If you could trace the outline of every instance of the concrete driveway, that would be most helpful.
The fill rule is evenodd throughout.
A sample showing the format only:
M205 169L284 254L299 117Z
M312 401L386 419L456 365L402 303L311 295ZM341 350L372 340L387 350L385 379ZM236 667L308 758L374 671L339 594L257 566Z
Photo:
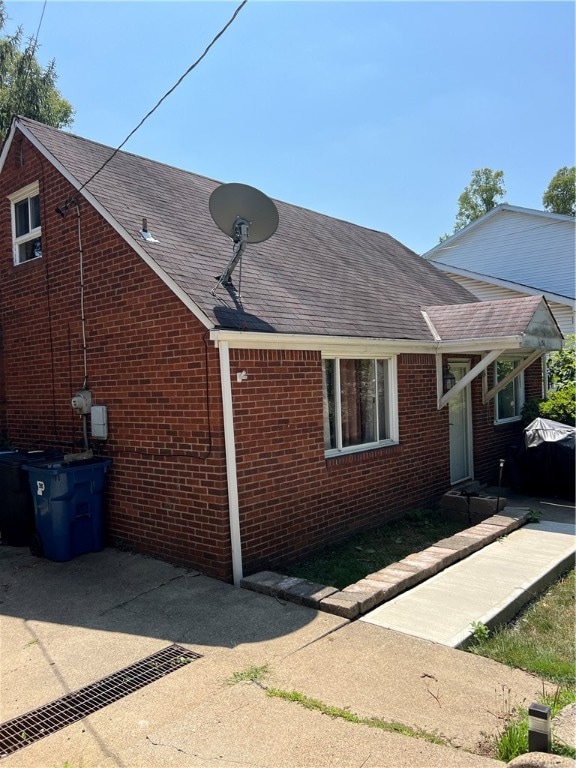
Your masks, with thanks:
M541 680L485 659L359 622L353 622L234 587L147 557L109 549L61 564L33 557L24 549L0 547L0 613L1 619L0 722L10 720L113 673L175 642L203 657L71 725L14 752L2 760L5 766L68 768L175 766L270 766L356 766L360 768L456 766L493 766L502 764L481 755L480 743L502 725L502 716L513 707L537 698L542 692ZM302 694L363 717L374 717L406 725L412 735L388 732L333 717L266 694L267 685ZM267 664L268 673L260 682L227 683L234 674ZM421 730L439 735L444 743L435 745L422 738Z

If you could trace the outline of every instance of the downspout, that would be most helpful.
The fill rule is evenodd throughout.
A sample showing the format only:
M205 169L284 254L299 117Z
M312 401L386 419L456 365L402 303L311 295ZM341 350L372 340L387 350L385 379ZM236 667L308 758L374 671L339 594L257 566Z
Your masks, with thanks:
M238 587L243 576L241 542L239 516L239 507L235 444L229 350L228 342L220 341L218 345L219 351L221 384L223 411L225 448L228 494L230 534L234 585Z

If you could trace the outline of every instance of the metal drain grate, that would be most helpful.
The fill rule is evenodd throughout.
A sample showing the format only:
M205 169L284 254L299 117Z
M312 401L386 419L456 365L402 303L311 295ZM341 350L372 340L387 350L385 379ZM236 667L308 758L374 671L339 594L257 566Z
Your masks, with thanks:
M203 656L174 644L98 681L0 725L0 759L67 726L161 678Z

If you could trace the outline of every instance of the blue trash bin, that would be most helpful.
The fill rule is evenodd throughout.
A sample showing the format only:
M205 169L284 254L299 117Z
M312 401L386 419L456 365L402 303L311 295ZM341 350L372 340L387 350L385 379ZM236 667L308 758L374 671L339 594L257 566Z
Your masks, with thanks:
M0 536L3 544L14 546L27 546L31 543L35 529L34 503L31 495L26 466L36 464L40 462L63 460L63 453L52 450L12 451L0 452Z
M110 459L93 458L75 462L46 462L27 466L30 489L34 500L36 529L41 543L41 553L50 560L63 562L85 553L100 551L103 547L103 514L106 473L112 463Z

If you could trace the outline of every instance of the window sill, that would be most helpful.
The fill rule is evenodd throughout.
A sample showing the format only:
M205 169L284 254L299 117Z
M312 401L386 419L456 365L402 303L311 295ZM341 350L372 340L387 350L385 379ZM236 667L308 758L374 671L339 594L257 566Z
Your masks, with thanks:
M523 417L519 416L515 416L507 419L497 420L494 421L494 426L500 426L508 424L513 424L521 421Z

